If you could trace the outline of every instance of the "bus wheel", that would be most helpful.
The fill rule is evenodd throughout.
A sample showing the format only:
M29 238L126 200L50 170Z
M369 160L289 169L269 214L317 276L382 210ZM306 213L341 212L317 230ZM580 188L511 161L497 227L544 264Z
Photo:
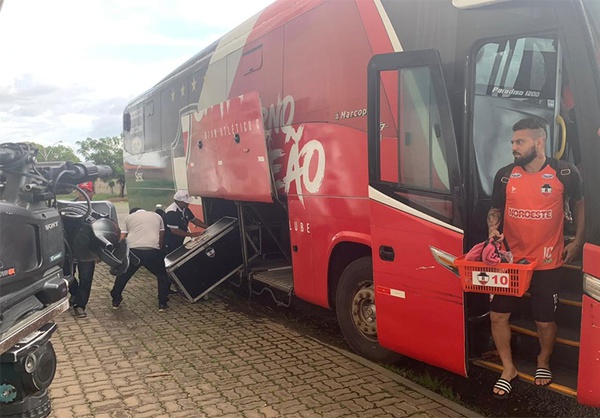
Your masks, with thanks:
M371 257L364 257L350 263L342 273L336 294L336 311L338 322L345 339L354 352L372 361L386 363L392 363L398 360L401 356L380 346L377 337L375 298Z

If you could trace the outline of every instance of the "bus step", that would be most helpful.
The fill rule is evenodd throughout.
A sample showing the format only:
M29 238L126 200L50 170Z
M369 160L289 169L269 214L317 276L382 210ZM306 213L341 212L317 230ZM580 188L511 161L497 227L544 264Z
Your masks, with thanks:
M260 295L265 292L269 293L278 306L290 307L293 293L293 283L292 266L286 266L284 267L277 267L262 271L254 271L250 273L249 278L250 288L252 289L252 283L257 282L262 284L265 286L259 291L252 290L252 294L256 295ZM273 291L272 289L285 293L287 300L280 300Z
M260 271L252 271L252 280L258 282L262 283L279 291L288 292L293 289L293 284L292 269L291 266L281 267Z
M513 356L520 359L531 362L536 362L540 349L539 341L538 337L530 334L517 333L513 333L511 341L511 345L513 349ZM570 345L555 343L551 359L551 366L555 366L560 367L566 370L571 370L572 373L577 373L579 361L579 347Z
M568 396L577 397L577 378L576 373L555 366L551 366L553 375L553 382L546 388ZM537 363L518 359L514 359L514 363L519 373L520 380L533 384L536 366ZM502 371L502 366L499 360L483 359L476 359L471 362L478 366L501 373Z
M581 259L577 259L577 260L570 261L569 263L564 263L562 266L563 268L580 271L582 270L582 261Z
M559 324L557 332L557 337L556 341L557 343L579 348L580 345L579 340L580 330L571 328L563 327ZM510 327L513 332L519 333L537 338L538 336L535 322L529 319L510 320Z
M578 292L560 291L559 296L559 302L560 304L582 308L582 293Z
M277 271L275 270L281 269L283 270L291 268L287 260L279 258L256 257L249 264L250 270L254 273L267 271L272 270Z

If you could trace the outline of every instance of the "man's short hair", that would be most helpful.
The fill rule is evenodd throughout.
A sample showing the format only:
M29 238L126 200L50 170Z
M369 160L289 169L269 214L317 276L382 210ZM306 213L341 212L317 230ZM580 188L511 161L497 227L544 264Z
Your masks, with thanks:
M140 207L135 207L131 209L130 208L129 214L132 214L138 211L138 210L142 210L141 209Z
M544 133L544 137L548 136L547 135L546 128L546 121L538 117L528 117L520 120L514 124L512 128L513 132L525 129L529 129L533 130L542 129Z

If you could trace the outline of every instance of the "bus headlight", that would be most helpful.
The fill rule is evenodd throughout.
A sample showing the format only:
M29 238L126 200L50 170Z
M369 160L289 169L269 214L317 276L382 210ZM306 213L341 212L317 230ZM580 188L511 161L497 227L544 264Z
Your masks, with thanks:
M586 273L584 274L583 287L584 293L591 297L600 302L600 279L597 278Z

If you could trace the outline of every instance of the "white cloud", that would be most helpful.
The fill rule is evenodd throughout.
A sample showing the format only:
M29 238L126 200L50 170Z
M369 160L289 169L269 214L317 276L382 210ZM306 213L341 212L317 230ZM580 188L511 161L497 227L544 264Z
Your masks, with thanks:
M6 0L0 13L0 142L31 140L46 145L60 140L70 145L87 137L113 136L120 134L121 114L127 102L153 85L186 60L228 31L270 4L274 0L221 0L217 1L179 0Z

